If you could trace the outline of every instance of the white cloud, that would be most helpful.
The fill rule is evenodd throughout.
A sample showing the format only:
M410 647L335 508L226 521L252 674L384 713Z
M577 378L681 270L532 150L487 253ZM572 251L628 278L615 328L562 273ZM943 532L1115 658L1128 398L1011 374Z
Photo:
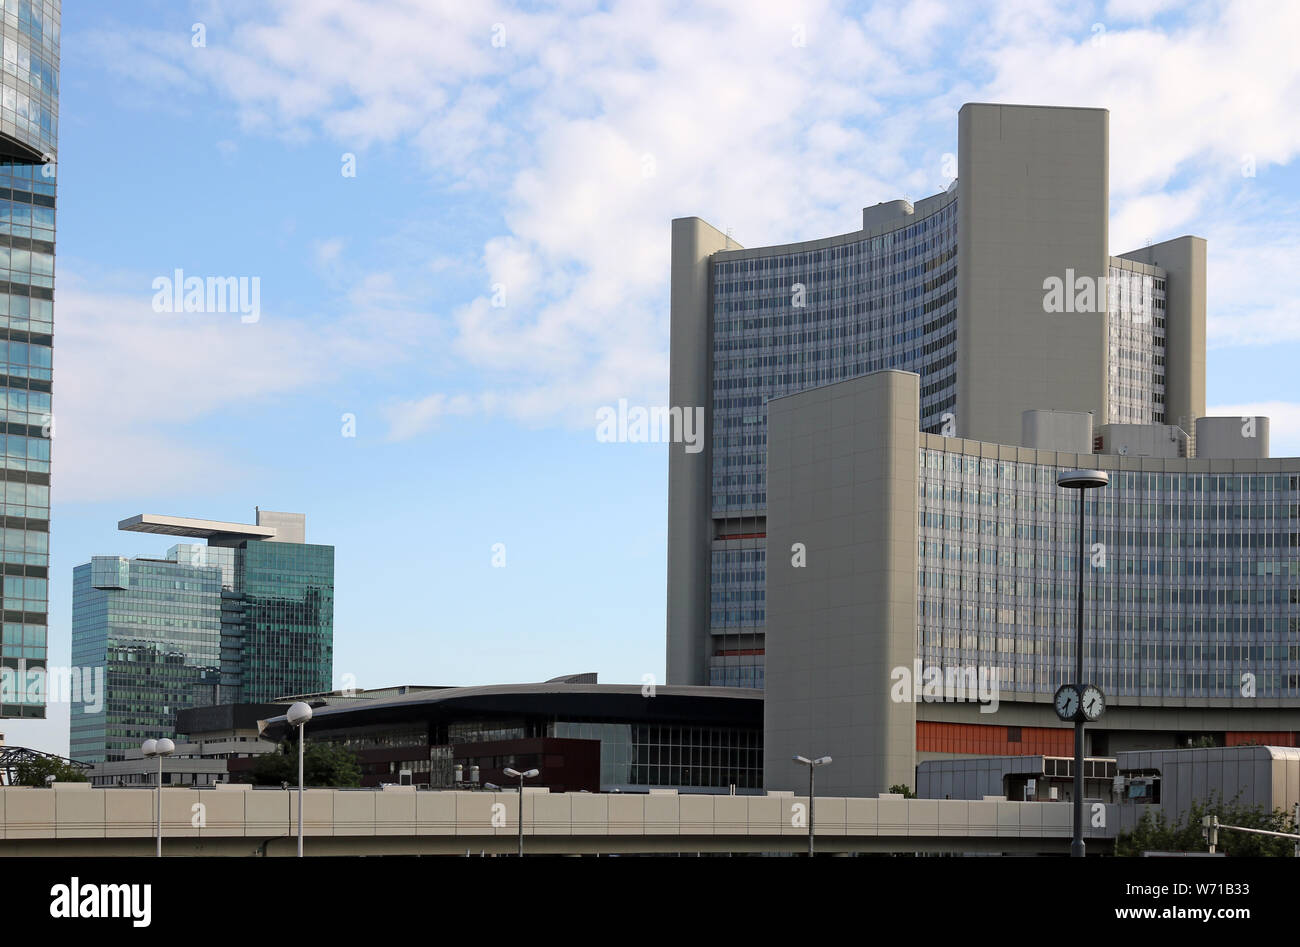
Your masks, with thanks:
M287 0L274 6L237 5L204 57L144 35L136 53L162 61L122 66L185 89L204 82L230 101L247 129L290 136L325 136L351 151L386 142L412 147L441 187L476 191L503 216L503 231L482 246L482 293L448 313L456 334L446 349L478 374L463 391L423 394L391 407L392 436L411 436L457 405L538 422L550 417L588 424L593 406L625 397L648 404L663 400L666 380L668 229L671 217L699 214L750 246L853 230L862 206L899 196L922 197L944 186L939 157L956 144L956 109L964 100L1105 106L1111 108L1112 253L1230 218L1243 154L1253 154L1262 175L1300 154L1300 62L1291 53L1300 7L1195 4L1163 31L1151 23L1166 5L1156 0L1113 2L1106 9L1107 28L1094 44L1093 18L1069 4L1025 1L956 8L927 0L878 4L861 15L831 0L790 3L714 0L688 8L641 0L526 14L499 2L432 6L413 0ZM1279 275L1278 297L1212 322L1212 338L1257 341L1293 317L1300 266ZM1288 252L1239 230L1210 249L1215 273L1243 273L1252 254ZM493 283L505 286L506 306L492 306ZM494 24L503 25L505 45L493 45Z
M441 393L436 393L421 399L395 403L384 411L390 427L389 437L393 440L404 440L431 429L442 418L450 416L462 416L470 414L475 410L474 400L466 396L448 396Z
M312 245L315 260L319 265L327 266L336 262L339 258L345 244L345 240L339 237L314 241Z
M1206 202L1210 197L1210 188L1205 182L1177 191L1161 191L1137 195L1123 202L1118 212L1112 214L1110 225L1110 247L1113 254L1139 249L1149 243L1161 242L1173 235L1186 233L1189 225L1204 211Z
M1120 202L1164 187L1180 173L1192 173L1225 188L1239 182L1242 154L1253 153L1261 166L1287 163L1300 153L1300 124L1292 120L1300 90L1300 61L1293 53L1293 37L1300 29L1300 6L1236 3L1190 5L1185 23L1164 31L1149 27L1107 30L1101 43L1095 45L1086 18L1015 45L989 51L988 59L997 71L986 90L994 101L1105 107L1111 109L1111 187Z
M1225 209L1207 228L1208 309L1207 338L1210 347L1266 345L1300 341L1300 206L1273 201L1270 206L1261 206L1267 199L1242 199Z
M1158 15L1177 8L1181 0L1109 0L1105 7L1105 19L1110 21L1119 20L1146 22Z
M412 357L411 344L432 337L427 315L411 309L383 275L371 275L352 290L356 307L336 319L293 320L264 309L258 322L244 325L236 313L154 313L149 278L140 278L137 293L88 285L74 273L62 272L59 278L54 450L57 455L59 501L71 502L139 495L159 496L193 487L194 482L249 475L257 457L239 457L175 436L177 426L226 411L241 410L265 398L310 387L353 370L371 370ZM279 422L274 418L264 419L269 430Z

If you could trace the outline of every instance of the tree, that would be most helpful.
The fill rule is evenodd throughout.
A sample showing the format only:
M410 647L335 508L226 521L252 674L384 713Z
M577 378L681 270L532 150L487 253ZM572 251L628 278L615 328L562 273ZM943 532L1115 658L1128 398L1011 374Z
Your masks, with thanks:
M1115 855L1131 857L1141 856L1144 851L1208 852L1208 843L1202 836L1202 817L1216 814L1220 823L1279 832L1297 832L1291 817L1281 810L1270 812L1262 805L1241 805L1237 796L1225 804L1220 793L1214 793L1206 800L1196 800L1180 819L1167 819L1163 813L1154 816L1149 809L1132 831L1120 834L1116 841ZM1216 850L1232 857L1286 857L1294 853L1294 840L1220 830Z
M324 787L360 787L361 773L358 757L351 751L329 743L308 741L304 749L304 783L309 786ZM286 783L297 786L297 740L287 740L281 744L279 752L264 754L257 758L251 771L251 782L255 785L277 786Z
M47 777L53 776L55 781L64 782L87 782L87 777L82 770L57 757L45 756L25 760L16 766L16 784L20 786L47 787Z
M896 784L889 787L889 792L903 795L903 797L909 799L916 798L916 794L907 784Z

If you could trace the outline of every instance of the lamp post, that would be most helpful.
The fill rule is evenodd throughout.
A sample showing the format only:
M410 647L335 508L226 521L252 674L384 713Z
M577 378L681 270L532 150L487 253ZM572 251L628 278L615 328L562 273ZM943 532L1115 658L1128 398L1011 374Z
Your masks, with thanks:
M161 858L162 852L161 844L162 838L161 800L162 768L163 757L170 755L175 751L175 744L170 738L150 739L143 742L141 746L142 755L148 759L157 758L158 762L156 793L156 856Z
M312 708L304 702L299 701L292 704L286 714L286 719L290 725L298 728L298 814L297 837L297 857L303 857L303 807L304 785L304 732L305 724L312 718Z
M814 774L817 767L831 763L833 759L829 756L812 759L797 755L793 757L793 762L808 766L809 782L809 807L808 830L808 854L811 858L814 854L814 834L815 812Z
M539 776L539 770L535 768L521 772L511 768L504 768L503 773L508 777L514 778L518 777L519 783L518 843L518 856L523 857L523 799L524 779Z
M1079 536L1075 684L1077 694L1082 695L1084 688L1083 656L1084 652L1084 562L1088 548L1084 534L1085 490L1107 486L1110 476L1102 470L1073 470L1060 473L1056 482L1059 487L1078 491L1078 524ZM1074 718L1073 837L1071 844L1071 857L1085 857L1085 846L1083 835L1084 775L1084 713L1081 701Z

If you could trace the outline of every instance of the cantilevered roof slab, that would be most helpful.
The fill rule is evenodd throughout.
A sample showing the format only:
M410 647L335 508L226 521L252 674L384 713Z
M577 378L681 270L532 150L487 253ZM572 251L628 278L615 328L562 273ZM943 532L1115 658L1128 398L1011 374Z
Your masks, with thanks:
M119 521L118 528L124 531L143 532L220 541L259 540L273 539L278 533L275 527L153 514L141 514Z

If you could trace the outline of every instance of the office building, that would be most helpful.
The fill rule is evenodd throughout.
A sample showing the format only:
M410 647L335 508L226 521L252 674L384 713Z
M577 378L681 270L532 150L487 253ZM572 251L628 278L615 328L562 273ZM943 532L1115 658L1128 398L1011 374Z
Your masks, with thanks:
M539 683L458 687L410 687L301 696L315 708L306 739L334 743L356 752L361 762L363 786L408 783L439 789L484 788L488 783L511 786L504 768L541 771L528 785L553 791L642 793L670 788L684 793L758 793L762 786L762 693L748 689L599 684L593 674L580 674ZM261 736L276 741L290 736L291 729L283 714L268 719Z
M176 751L161 760L161 781L164 786L212 786L237 781L253 767L258 756L279 751L278 745L260 737L258 722L285 711L282 704L227 704L183 709L176 713L174 739ZM159 777L159 765L156 759L145 760L140 746L126 750L120 759L94 763L87 773L89 784L99 787L148 787L156 785Z
M60 3L56 0L15 0L4 5L0 23L4 62L0 77L0 321L5 362L0 368L0 410L4 411L3 450L3 621L0 625L0 668L28 671L44 668L47 654L49 517L52 414L52 341L60 35ZM21 688L0 696L0 717L44 718L44 696L36 689Z
M178 709L218 702L220 678L221 613L221 573L218 567L192 565L174 549L166 559L97 557L73 570L72 664L90 670L102 683L97 706L80 701L70 704L70 756L87 763L121 758L147 738L171 735Z
M266 702L291 693L330 688L332 677L333 615L333 547L305 543L305 516L257 510L255 525L146 514L121 521L119 529L206 540L176 544L161 559L98 557L74 570L73 666L103 675L104 697L99 708L74 701L71 719L71 757L88 762L117 761L147 738L172 734L181 709L221 704Z
M914 780L917 761L958 756L1072 755L1072 731L1050 711L1054 689L1073 677L1079 495L1055 484L1063 470L1100 468L1111 474L1110 486L1088 495L1085 668L1107 696L1107 714L1088 728L1088 752L1098 757L1192 745L1297 744L1300 672L1300 460L1270 457L1268 419L1205 417L1205 241L1189 235L1113 256L1108 245L1108 130L1105 110L967 104L958 117L958 177L941 195L868 207L857 232L795 244L747 250L694 217L673 221L671 404L710 406L705 451L669 446L668 675L670 682L765 686L765 787L797 790L804 775L789 757L829 754L836 760L819 779L829 792L868 796Z
M819 779L831 794L870 795L911 780L918 760L962 754L1072 756L1073 727L1057 720L1050 703L1056 687L1074 678L1080 493L1057 486L1057 474L1072 469L1103 469L1111 482L1085 495L1085 679L1102 687L1106 714L1087 726L1085 753L1102 758L1129 751L1253 742L1289 747L1300 745L1300 458L1268 458L1262 418L1203 419L1198 457L1091 453L1088 425L1077 430L1074 449L1037 449L920 431L922 378L911 372L881 371L769 402L767 541L774 552L767 575L766 788L797 789L802 774L784 762L794 753L832 755L836 760ZM1039 429L1069 429L1069 417Z
M1191 235L1113 256L1108 245L1108 111L1094 109L968 104L958 113L958 178L943 192L915 202L895 200L864 209L861 230L777 247L745 248L696 217L672 221L670 404L707 407L705 449L692 453L683 442L670 444L667 605L667 673L670 683L764 686L767 620L768 401L882 370L908 371L920 376L918 430L999 444L1021 444L1025 412L1040 409L1090 417L1092 425L1169 425L1182 431L1194 453L1195 421L1205 414L1205 241Z

